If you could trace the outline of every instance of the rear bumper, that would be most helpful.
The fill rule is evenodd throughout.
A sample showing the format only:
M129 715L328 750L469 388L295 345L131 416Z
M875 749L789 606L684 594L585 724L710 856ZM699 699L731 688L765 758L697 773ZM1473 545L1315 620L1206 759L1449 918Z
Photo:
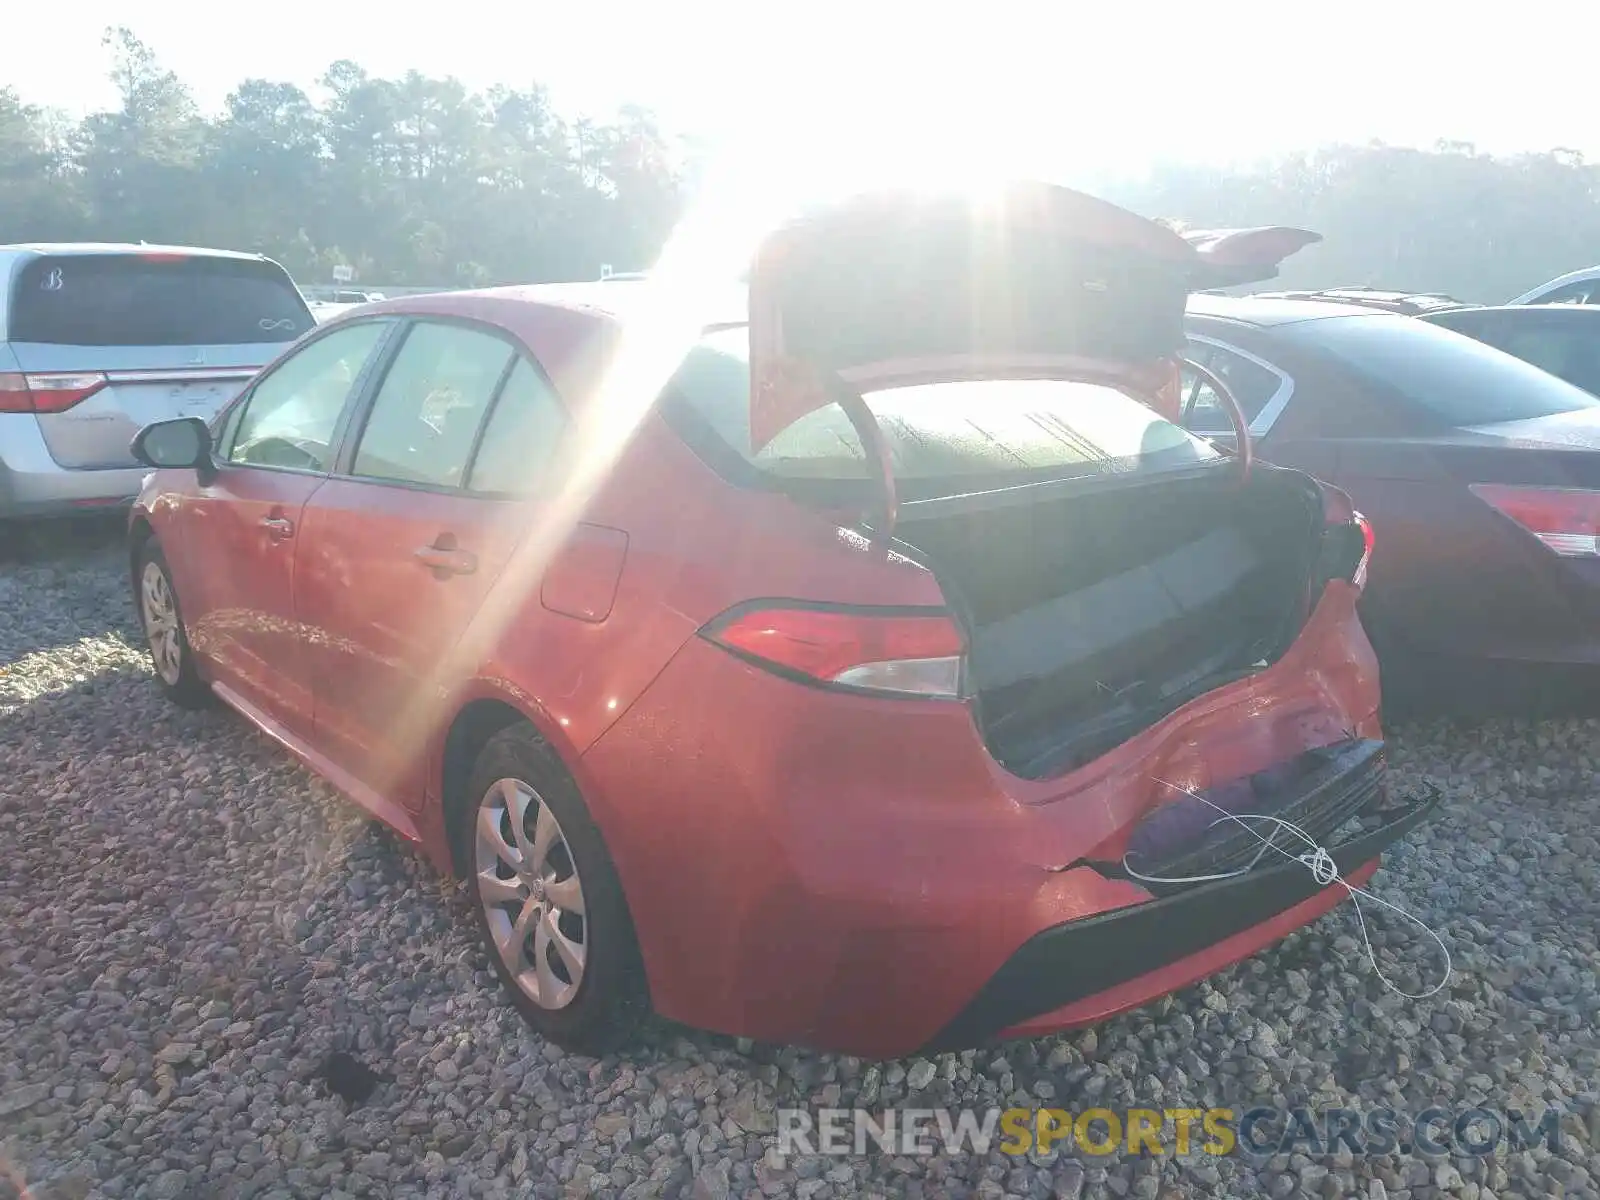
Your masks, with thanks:
M1036 1035L1097 1019L1167 993L1258 950L1346 898L1340 884L1319 885L1305 865L1278 858L1278 865L1261 867L1237 878L1195 886L1166 897L1043 929L1023 944L923 1050L933 1052L973 1045L997 1036ZM1425 821L1441 801L1437 791L1402 807L1383 824L1329 848L1343 879L1375 865L1381 852ZM1129 983L1134 984L1111 1008L1080 1005ZM1286 915L1294 917L1283 929L1275 919ZM1222 950L1220 961L1204 952Z
M1087 864L1118 861L1139 821L1177 785L1199 791L1272 768L1310 748L1378 734L1376 667L1347 590L1331 587L1290 654L1254 678L1210 692L1087 766L1055 780L1022 780L1001 770L984 747L967 707L952 702L888 700L826 692L772 676L696 637L573 767L622 879L658 1013L685 1024L770 1042L806 1044L876 1059L912 1053L952 1027L1022 949L1047 930L1114 913L1131 913L1156 899L1150 889ZM1336 903L1344 891L1334 887L1299 908L1285 899L1284 926L1257 929L1250 944L1213 946L1202 975L1251 952ZM1001 1029L1056 1010L1064 1001L1045 994L1028 1010L985 1015L973 1027ZM1255 927L1271 914L1247 908L1233 929ZM1184 945L1155 959L1182 975Z
M32 414L0 414L0 519L75 515L107 510L133 502L149 469L139 466L98 470L65 469L53 460Z

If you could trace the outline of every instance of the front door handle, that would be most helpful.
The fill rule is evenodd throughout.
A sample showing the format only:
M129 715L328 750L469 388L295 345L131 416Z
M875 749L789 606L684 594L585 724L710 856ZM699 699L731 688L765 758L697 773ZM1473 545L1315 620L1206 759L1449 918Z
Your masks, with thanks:
M293 536L294 528L294 523L285 517L277 516L263 518L260 522L261 527L268 531L269 535L276 539L286 539Z
M458 548L431 545L420 547L414 551L415 558L439 577L470 574L476 571L477 565L476 557L470 552Z

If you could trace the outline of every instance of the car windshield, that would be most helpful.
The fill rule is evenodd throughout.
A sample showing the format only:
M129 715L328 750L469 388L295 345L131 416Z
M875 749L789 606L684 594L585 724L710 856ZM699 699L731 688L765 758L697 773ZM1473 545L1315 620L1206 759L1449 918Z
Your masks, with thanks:
M1085 383L1045 380L1000 380L932 384L867 393L864 398L885 434L897 478L908 482L1005 477L1073 477L1188 466L1221 458L1214 448L1118 390ZM857 480L870 478L870 468L858 434L841 408L833 405L806 415L757 451L750 446L747 335L743 328L712 333L690 351L668 390L669 403L689 412L725 448L768 476L798 480Z
M1281 336L1331 355L1352 373L1393 392L1458 428L1543 417L1598 406L1600 399L1520 359L1461 334L1415 318L1386 315L1365 315L1308 320L1280 326Z
M10 338L19 342L84 346L169 346L289 343L316 324L296 287L281 267L267 261L198 255L129 253L38 257L18 273L12 300Z

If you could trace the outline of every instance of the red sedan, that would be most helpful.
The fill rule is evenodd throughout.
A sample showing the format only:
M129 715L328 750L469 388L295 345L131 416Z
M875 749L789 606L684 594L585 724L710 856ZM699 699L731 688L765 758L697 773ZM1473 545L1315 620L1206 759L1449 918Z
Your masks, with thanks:
M469 886L488 955L528 1021L559 1045L593 1053L620 1043L644 1011L730 1034L884 1057L1068 1027L1141 1004L1237 961L1330 909L1344 896L1213 811L1275 814L1299 823L1357 884L1431 805L1386 795L1375 660L1356 613L1371 537L1345 496L1302 473L1225 455L1151 410L1181 348L1185 294L1210 277L1205 255L1166 228L1073 192L1031 185L975 211L966 201L873 196L785 227L761 246L740 312L705 314L704 333L669 353L666 381L642 367L671 278L424 296L368 305L309 334L214 421L154 424L136 442L152 474L131 518L131 575L161 686L183 705L220 697Z

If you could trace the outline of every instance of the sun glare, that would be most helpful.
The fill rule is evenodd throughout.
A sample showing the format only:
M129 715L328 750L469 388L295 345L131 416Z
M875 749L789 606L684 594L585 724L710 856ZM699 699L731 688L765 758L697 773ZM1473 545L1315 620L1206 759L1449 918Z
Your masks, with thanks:
M730 286L747 267L763 235L790 210L790 197L779 178L724 168L717 171L673 233L653 269L637 287L596 390L578 404L572 456L555 496L545 496L527 509L530 528L453 651L424 686L417 688L389 744L407 748L428 744L454 707L452 699L490 654L580 520L587 505L608 478L631 437L708 322L726 319Z
M873 189L963 191L980 204L1006 179L997 156L952 157L929 138L883 142L864 135L817 150L818 142L728 150L705 176L697 195L644 281L635 284L611 356L594 391L579 406L571 465L555 494L528 508L529 530L453 652L415 695L389 744L400 748L428 744L454 706L452 698L488 657L578 523L587 505L606 481L641 421L709 323L743 317L728 311L728 299L768 233L802 208Z

